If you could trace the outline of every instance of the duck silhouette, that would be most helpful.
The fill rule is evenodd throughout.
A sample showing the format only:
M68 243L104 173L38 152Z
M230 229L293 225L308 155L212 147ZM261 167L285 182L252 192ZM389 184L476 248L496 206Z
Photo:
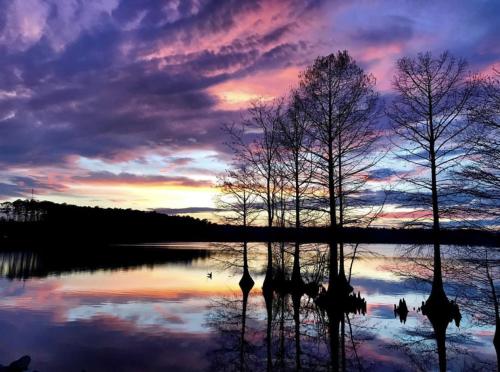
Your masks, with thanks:
M208 279L212 279L212 272L208 273L207 272L207 277Z

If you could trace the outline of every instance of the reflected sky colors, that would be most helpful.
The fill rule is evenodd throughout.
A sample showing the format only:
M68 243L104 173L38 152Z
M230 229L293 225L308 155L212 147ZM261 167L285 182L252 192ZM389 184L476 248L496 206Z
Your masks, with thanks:
M52 274L47 277L22 280L0 279L0 364L9 362L29 353L33 360L31 367L40 370L90 370L94 371L117 370L127 371L140 370L209 370L213 364L211 357L228 339L228 334L218 334L217 321L227 324L235 319L217 318L214 314L237 307L242 295L238 283L241 274L236 270L224 270L221 264L225 259L215 244L203 243L164 245L164 249L205 248L213 251L210 258L198 258L187 264L164 263L159 265L121 270ZM350 315L353 333L364 366L371 366L376 370L395 370L411 364L426 349L426 361L434 368L435 344L429 322L419 313L412 311L429 295L425 287L419 291L386 269L401 261L392 257L396 247L387 245L363 245L360 249L378 252L379 256L365 256L354 263L352 285L368 301L368 315ZM450 369L459 370L464 366L483 366L484 370L495 369L495 353L492 345L493 327L479 324L473 320L473 314L463 313L464 318L459 329L452 323L448 328ZM265 354L259 351L265 341L266 313L261 288L266 245L253 243L250 247L251 273L257 283L250 294L248 310L248 340L254 346L254 360L265 359ZM304 359L316 344L323 345L321 350L327 350L325 341L318 332L313 303L304 296L301 303L301 328L303 335ZM393 305L404 297L411 311L405 325L394 318ZM328 355L319 355L315 363L325 368L328 364ZM212 281L205 276L208 272L214 273ZM286 339L292 344L293 332ZM403 347L405 341L416 346ZM293 322L290 314L287 322Z
M362 67L377 77L377 86L385 98L390 98L390 84L396 58L427 50L440 52L446 49L469 60L471 70L488 73L499 60L498 30L500 5L497 1L402 1L388 5L386 1L266 0L157 0L137 1L115 0L86 1L27 0L0 0L0 198L8 200L29 195L33 188L38 198L84 205L117 206L143 209L213 207L215 175L225 168L230 158L220 131L221 124L239 120L253 99L269 100L281 95L297 83L298 75L315 57L347 48ZM403 167L395 158L382 163L376 177L378 185L391 181ZM401 218L397 213L386 215L388 220Z

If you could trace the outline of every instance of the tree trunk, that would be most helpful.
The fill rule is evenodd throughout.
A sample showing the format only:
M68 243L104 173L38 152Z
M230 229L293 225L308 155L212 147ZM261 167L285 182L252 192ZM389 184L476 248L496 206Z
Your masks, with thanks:
M295 329L295 343L296 365L296 370L299 371L301 370L301 357L300 334L300 305L301 295L297 294L292 294L293 310L293 314Z
M332 371L339 371L339 350L340 346L339 339L340 322L335 313L335 310L331 310L326 312L328 312L330 344L331 362Z
M332 146L332 142L329 140L328 159L328 168L329 200L331 232L330 247L330 264L329 287L329 292L333 290L338 277L338 271L337 238L336 204L335 198L334 175L333 152Z
M248 265L248 258L247 247L247 243L246 241L244 242L243 257L244 271L244 275L251 275L249 274Z
M342 149L341 142L341 136L339 132L338 139L338 149L339 153L338 160L338 187L339 209L339 223L337 231L338 231L339 249L340 253L339 258L339 278L338 282L340 293L345 294L350 293L353 289L349 284L346 277L345 272L344 263L344 259L343 224L344 220L343 189L342 166L342 158L341 153Z
M267 181L266 190L267 202L268 224L268 229L271 230L273 221L273 213L271 195L271 189L270 182L271 176L268 172L266 183ZM268 242L267 257L267 267L266 276L264 280L264 286L268 285L271 283L273 275L272 264L272 253L271 242ZM271 167L270 163L268 163L268 167Z
M433 269L434 273L431 294L429 298L431 302L444 303L448 302L448 300L443 287L441 262L440 239L440 231L439 210L437 184L437 172L435 144L435 134L434 132L432 100L430 90L429 93L429 127L430 133L429 150L429 154L431 165L431 184L433 223L434 268Z
M343 198L342 181L343 183L342 176L342 159L339 154L338 163L338 182L339 216L338 234L339 238L339 252L340 250L339 259L339 275L340 279L345 279L344 258L344 253L343 238L342 234L343 230ZM339 136L339 152L340 150L340 134Z
M333 110L332 106L333 98L331 82L332 84L332 67L330 62L328 66L329 87L328 92L328 168L328 184L329 200L330 216L331 232L332 236L330 240L330 264L329 287L329 291L333 290L338 274L338 266L337 245L336 241L337 237L336 204L335 199L334 170L333 141L334 139L332 134L333 124Z
M300 245L298 241L296 241L295 244L294 257L294 261L292 273L292 281L295 285L300 284L301 284L302 280L300 272L300 264L299 260L300 250Z
M242 290L243 294L242 311L242 326L241 330L240 351L240 371L245 371L244 354L245 350L245 339L246 321L247 301L248 303L249 290L243 289Z
M497 295L492 276L489 269L488 259L486 256L486 271L489 284L491 288L494 308L495 314L495 332L493 342L496 351L497 357L497 368L500 369L500 334L499 330L500 324L500 314L499 303Z
M263 293L265 301L267 316L266 342L267 360L267 371L272 371L272 348L271 350L272 344L272 312L273 292L272 290L268 290L264 288Z
M299 165L298 154L295 154L295 165L294 163L295 171L295 226L297 233L297 238L299 235L298 233L300 228L300 209L299 170ZM292 274L292 282L297 284L302 281L300 271L300 245L298 241L295 242L294 259Z

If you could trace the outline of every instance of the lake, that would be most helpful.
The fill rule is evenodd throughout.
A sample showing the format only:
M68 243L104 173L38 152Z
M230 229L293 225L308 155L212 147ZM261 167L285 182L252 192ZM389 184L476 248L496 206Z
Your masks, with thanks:
M308 370L330 370L343 367L347 370L399 371L439 370L437 341L432 325L419 308L429 295L430 285L416 277L425 277L426 264L421 265L400 256L406 246L365 244L357 246L357 255L350 270L350 260L346 260L346 272L351 271L351 282L355 295L366 302L366 310L343 314L337 323L308 296L275 292L263 297L262 284L265 275L267 245L263 243L248 243L249 270L255 284L249 293L238 286L243 271L239 264L241 244L197 243L157 243L110 247L106 254L79 252L62 255L53 253L32 253L41 250L0 252L0 365L6 365L26 354L31 358L30 371L141 371ZM446 329L445 349L438 350L445 355L448 371L497 370L497 358L492 341L495 329L488 302L476 304L458 295L479 290L444 270L445 285L449 298L459 303L462 317L459 326L451 321ZM307 243L301 247L302 274L305 281L317 280L327 286L325 268L326 246ZM276 265L291 268L293 244L273 244L273 251L277 253ZM400 319L393 309L403 297L409 311L406 319Z

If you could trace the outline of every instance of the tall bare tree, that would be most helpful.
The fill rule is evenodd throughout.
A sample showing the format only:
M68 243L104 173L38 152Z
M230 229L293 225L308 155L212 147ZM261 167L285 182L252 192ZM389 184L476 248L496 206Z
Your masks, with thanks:
M468 118L472 128L465 138L465 143L470 147L471 155L455 173L457 192L465 196L465 202L456 206L457 213L461 215L466 222L476 228L496 230L500 225L500 71L493 69L493 74L489 77L481 79L475 98L469 105ZM498 282L500 278L499 247L461 247L460 254L466 264L456 265L452 273L456 277L456 281L463 284L465 288L472 288L463 297L467 300L464 305L471 308L480 322L488 324L495 324L496 328L493 342L497 351L497 358L500 366L500 319Z
M470 104L468 116L472 130L468 132L464 142L470 147L471 155L461 168L456 172L457 180L457 191L471 197L471 202L464 205L459 205L457 209L463 216L471 216L473 220L468 222L482 221L481 225L475 224L475 227L485 228L489 227L494 229L500 227L500 71L494 69L492 76L481 80L475 98ZM484 224L486 220L488 224Z
M345 275L344 266L344 256L342 240L342 230L346 221L345 214L349 197L360 190L366 179L363 173L376 163L372 160L367 161L370 157L377 134L374 127L378 96L375 90L375 78L363 72L346 50L324 57L320 57L303 74L300 87L305 97L303 106L308 118L311 122L310 133L314 140L311 150L315 159L317 172L316 181L324 187L322 194L326 195L330 222L332 230L330 288L350 291ZM340 257L338 257L337 242L340 242Z
M283 168L283 179L285 180L287 189L291 195L291 203L293 207L291 215L295 229L299 230L302 226L304 222L308 222L309 216L305 214L312 186L313 166L310 150L312 144L311 138L308 134L309 121L303 109L302 105L303 101L300 96L298 91L292 91L290 96L286 113L280 122L281 163ZM292 281L299 283L302 281L300 273L300 244L296 241L294 252L294 260L292 274Z
M439 238L440 232L440 221L443 211L442 199L447 196L447 189L451 181L448 172L468 153L459 139L468 128L468 123L465 119L466 109L475 89L475 79L467 74L465 60L457 59L447 52L435 57L429 52L414 57L404 57L397 61L397 71L393 81L393 86L397 95L387 113L392 123L395 132L401 142L395 144L402 159L415 165L419 175L405 179L421 190L425 190L423 202L429 205L432 215L432 226L434 238L434 271L432 291L427 303L448 302L443 286L441 268L441 254Z
M248 262L247 227L251 225L258 217L259 209L259 205L256 194L252 190L253 176L249 168L246 164L236 164L219 177L217 185L220 191L216 200L216 204L221 211L221 217L224 222L243 226L243 243L240 251L236 246L232 244L226 245L224 250L231 256L237 254L238 258L243 254L243 275L241 279L240 284L246 287L253 285L254 282L250 275Z
M277 100L270 103L260 101L254 102L249 109L247 118L243 121L241 126L232 125L224 127L230 138L229 145L235 153L236 161L247 165L254 176L253 181L253 192L257 194L265 208L268 227L272 227L276 217L277 197L279 190L281 172L279 166L279 137L278 133L282 112L283 100ZM272 276L272 248L270 242L268 248L267 272L264 284L270 283Z
M253 191L253 175L247 164L236 164L222 175L218 177L217 186L220 192L217 197L216 202L218 209L222 210L221 218L224 222L241 226L246 227L252 224L258 216L259 210L259 204L257 200L257 196Z

